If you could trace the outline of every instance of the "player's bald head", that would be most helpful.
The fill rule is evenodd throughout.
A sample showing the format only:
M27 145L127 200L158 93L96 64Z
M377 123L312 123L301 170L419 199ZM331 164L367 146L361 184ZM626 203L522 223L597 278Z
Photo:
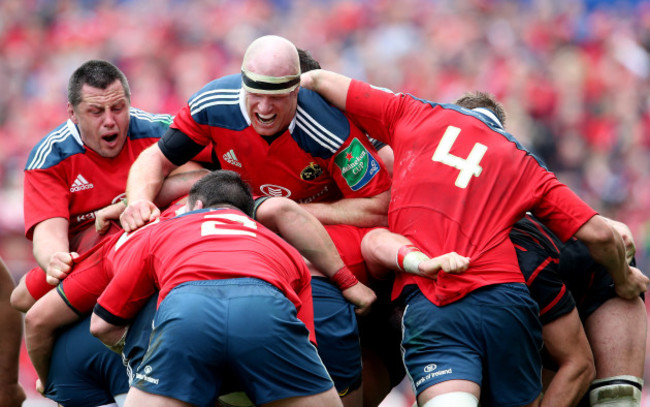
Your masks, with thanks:
M248 71L258 74L277 77L291 75L295 75L300 73L300 65L298 52L294 44L281 36L269 35L258 38L249 45L244 56L242 67Z
M296 88L299 83L300 63L298 52L294 44L285 38L273 35L269 35L258 38L250 44L245 53L242 64L242 70L244 82L244 86L248 91L256 93L287 93Z

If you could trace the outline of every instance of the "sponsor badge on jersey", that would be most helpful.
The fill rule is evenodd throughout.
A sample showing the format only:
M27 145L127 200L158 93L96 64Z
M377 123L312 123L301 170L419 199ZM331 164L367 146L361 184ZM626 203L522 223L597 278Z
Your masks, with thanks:
M307 181L312 181L318 177L322 174L322 169L317 163L311 162L310 163L310 164L301 171L300 176L301 179Z
M377 172L379 171L380 167L377 161L357 138L354 138L348 147L335 156L335 163L341 170L342 175L351 189L356 191L367 185Z

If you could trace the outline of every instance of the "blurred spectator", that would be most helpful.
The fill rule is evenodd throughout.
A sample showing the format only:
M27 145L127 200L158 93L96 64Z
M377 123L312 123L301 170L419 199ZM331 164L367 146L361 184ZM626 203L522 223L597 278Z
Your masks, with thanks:
M0 129L0 254L18 277L31 267L28 242L22 236L22 171L31 147L65 116L66 82L73 69L89 58L104 58L118 65L130 79L135 105L152 112L175 113L195 89L211 78L238 71L243 51L251 40L265 34L282 35L308 51L326 67L392 90L410 92L431 100L449 103L468 90L484 90L495 94L510 112L509 126L524 145L540 156L559 177L602 214L627 223L636 236L639 266L648 271L650 262L650 0L588 0L568 2L557 0L473 0L461 3L451 0L320 0L293 2L286 0L160 0L145 2L130 0L4 0L0 4Z

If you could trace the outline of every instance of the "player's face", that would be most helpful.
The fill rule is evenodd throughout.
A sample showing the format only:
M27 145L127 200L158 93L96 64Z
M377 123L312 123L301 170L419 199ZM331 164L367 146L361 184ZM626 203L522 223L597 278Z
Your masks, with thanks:
M247 111L253 127L257 133L263 136L272 136L281 131L285 130L289 125L295 116L297 103L298 88L288 94L276 95L260 94L245 92L245 102Z
M74 108L69 105L68 110L71 120L78 125L82 140L87 147L104 157L111 158L117 156L123 148L127 135L130 117L129 110L130 105L120 81L116 81L105 89L100 89L84 84L82 88L82 102Z

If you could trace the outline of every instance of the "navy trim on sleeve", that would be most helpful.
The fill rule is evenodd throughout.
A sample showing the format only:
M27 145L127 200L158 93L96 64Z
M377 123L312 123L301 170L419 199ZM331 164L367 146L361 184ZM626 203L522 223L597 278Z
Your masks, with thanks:
M107 322L113 325L121 326L125 326L129 324L131 320L121 318L114 315L108 311L99 304L96 304L93 312Z
M269 198L271 198L268 196L262 196L257 198L254 200L253 213L252 219L257 220L257 211L260 205Z
M193 158L205 147L195 142L189 137L178 129L169 128L158 142L158 145L165 157L171 161L175 165L179 166L189 161Z

